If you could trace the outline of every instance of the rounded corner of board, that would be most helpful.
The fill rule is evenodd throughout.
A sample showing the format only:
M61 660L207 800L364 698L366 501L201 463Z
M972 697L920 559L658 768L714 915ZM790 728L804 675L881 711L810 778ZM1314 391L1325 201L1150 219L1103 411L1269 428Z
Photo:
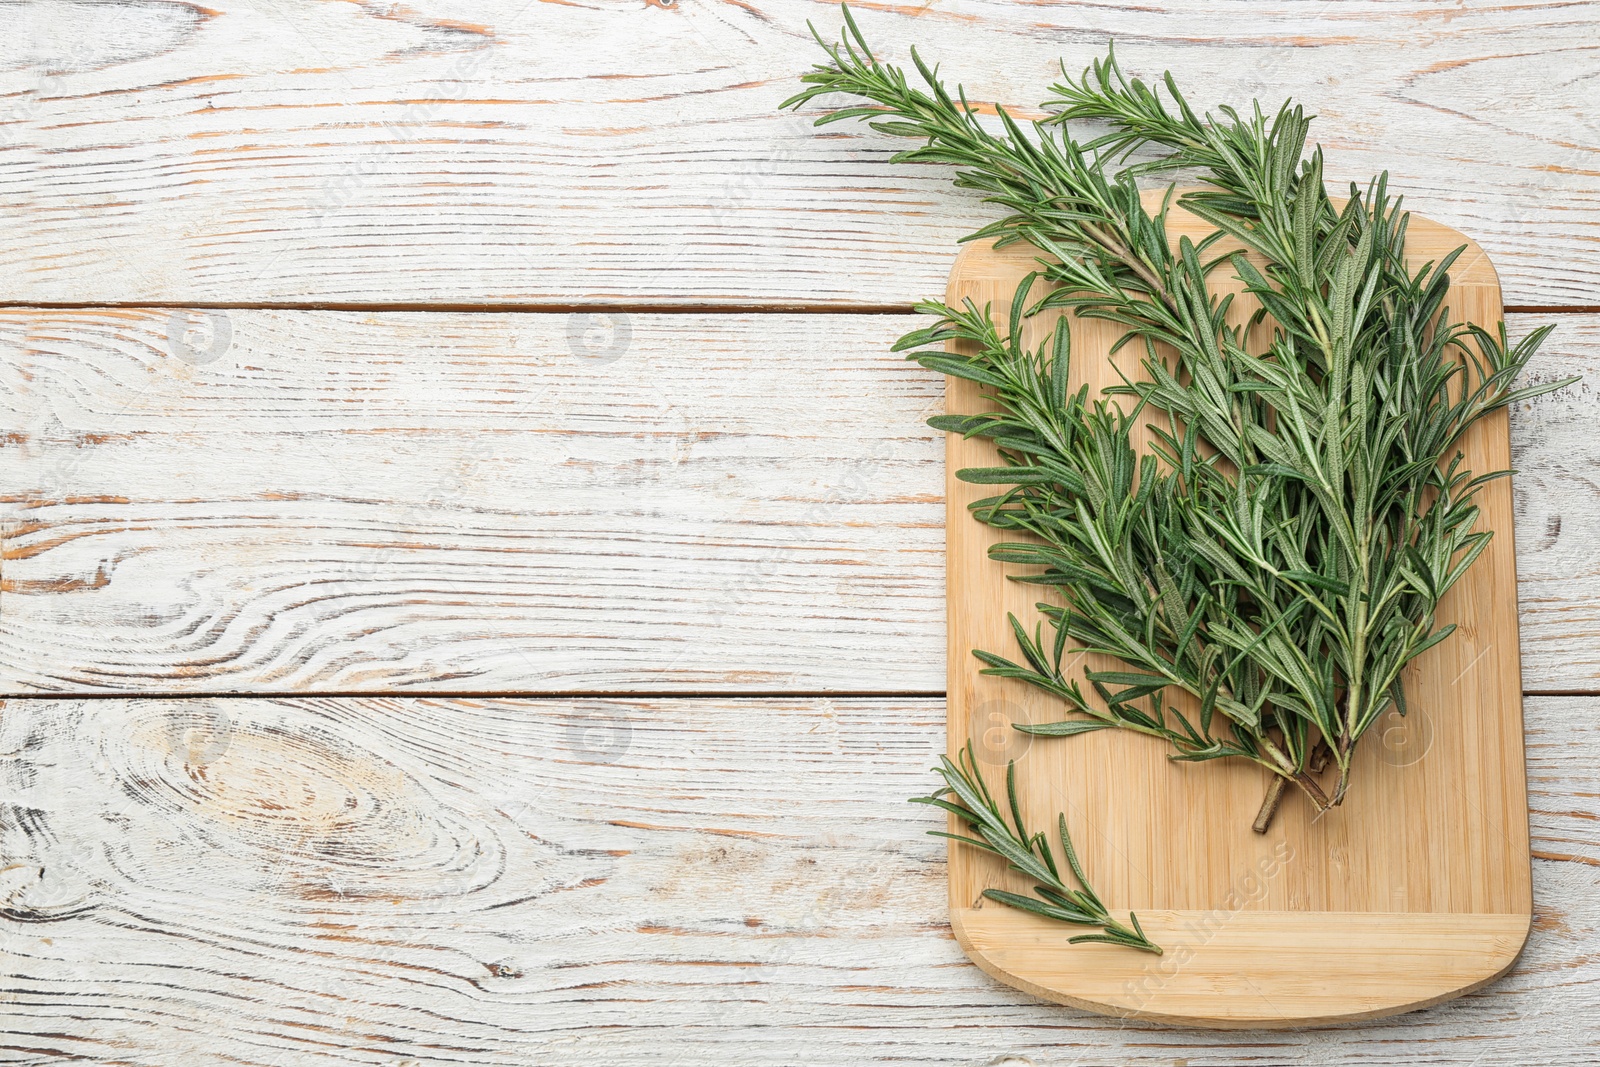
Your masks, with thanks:
M1468 913L1236 912L1219 920L1216 912L1140 911L1141 923L1165 952L1159 956L1110 945L1068 945L1072 933L1044 919L996 908L951 907L950 919L954 936L970 960L991 977L1042 999L1110 1016L1162 1025L1225 1029L1278 1029L1326 1026L1385 1017L1431 1007L1486 986L1511 970L1531 930L1532 914Z
M1456 286L1469 286L1492 291L1493 303L1501 304L1501 286L1497 271L1489 255L1477 241L1461 231L1424 216L1411 215L1408 237L1422 236L1422 250L1411 251L1409 257L1436 261L1458 249L1462 250L1450 268L1451 283ZM1416 248L1408 239L1408 250Z

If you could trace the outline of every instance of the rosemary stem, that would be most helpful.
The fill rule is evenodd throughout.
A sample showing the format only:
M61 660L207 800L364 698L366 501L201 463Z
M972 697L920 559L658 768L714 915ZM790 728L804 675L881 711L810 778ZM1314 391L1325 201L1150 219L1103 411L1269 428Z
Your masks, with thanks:
M1275 774L1270 781L1261 805L1252 824L1253 831L1263 835L1269 828L1278 808L1288 784L1288 779Z

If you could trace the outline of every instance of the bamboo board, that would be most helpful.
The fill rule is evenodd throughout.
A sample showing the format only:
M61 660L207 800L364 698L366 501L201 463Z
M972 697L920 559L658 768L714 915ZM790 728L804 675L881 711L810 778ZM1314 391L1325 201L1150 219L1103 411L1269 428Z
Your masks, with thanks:
M1497 532L1486 552L1441 605L1440 621L1458 623L1457 632L1406 670L1411 714L1382 719L1363 740L1344 806L1315 821L1305 798L1290 792L1265 836L1249 828L1267 784L1267 772L1245 763L1173 764L1156 740L1114 730L1058 739L1028 737L1009 725L1067 718L1061 703L1016 681L981 676L974 647L1015 655L1006 612L1035 625L1039 588L1005 580L1012 567L988 560L985 550L1000 534L970 518L966 505L993 490L955 480L957 469L998 463L992 443L950 436L947 444L949 664L948 745L952 755L971 740L992 786L1002 782L1006 761L1016 759L1025 816L1047 827L1062 810L1095 888L1119 917L1131 908L1166 954L1159 957L1108 945L1067 945L1067 937L1084 932L989 902L980 893L993 886L1027 894L1032 885L991 856L952 842L948 860L953 932L974 962L1000 980L1054 1001L1113 1015L1224 1028L1284 1028L1377 1017L1435 1004L1488 983L1512 966L1528 934L1532 913L1510 481L1502 478L1482 490L1482 522ZM1498 279L1483 250L1454 230L1413 216L1407 246L1415 265L1464 244L1448 302L1455 316L1493 328L1503 315ZM1003 314L1020 279L1034 266L1035 249L974 244L961 253L949 279L948 300L990 302ZM1073 323L1073 384L1097 389L1116 379L1107 353L1117 334L1112 324L1079 320ZM1508 421L1503 410L1479 422L1463 444L1470 468L1479 472L1510 467ZM950 379L947 409L964 413L983 409L976 384ZM1174 207L1168 229L1199 237L1207 226ZM1039 343L1055 320L1041 316L1030 324L1029 344ZM1108 668L1105 658L1081 656L1074 670ZM1257 306L1241 295L1234 313L1245 319ZM1131 346L1114 358L1129 371L1136 357ZM1215 276L1222 292L1232 280L1224 269Z

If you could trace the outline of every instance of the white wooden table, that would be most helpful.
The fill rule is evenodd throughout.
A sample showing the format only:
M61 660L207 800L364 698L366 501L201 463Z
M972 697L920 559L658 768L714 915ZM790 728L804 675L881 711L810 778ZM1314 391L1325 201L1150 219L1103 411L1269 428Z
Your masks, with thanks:
M0 1062L140 1064L1454 1064L1600 1062L1600 434L1600 4L1169 0L1139 5L963 0L861 10L871 34L898 61L915 41L981 99L1036 100L1061 56L1083 65L1112 34L1134 72L1172 71L1204 104L1294 93L1312 108L1336 179L1387 169L1414 208L1477 237L1499 265L1514 331L1560 322L1532 376L1587 374L1584 384L1515 411L1520 588L1538 920L1522 962L1504 981L1446 1006L1366 1026L1271 1034L1160 1030L1033 1002L968 965L945 926L943 852L929 810L909 806L943 740L942 446L922 420L941 404L942 383L887 352L917 298L939 292L958 238L988 216L938 170L890 166L887 138L776 112L815 53L803 24L837 27L836 7L799 0L49 2L0 3L0 405L0 581Z

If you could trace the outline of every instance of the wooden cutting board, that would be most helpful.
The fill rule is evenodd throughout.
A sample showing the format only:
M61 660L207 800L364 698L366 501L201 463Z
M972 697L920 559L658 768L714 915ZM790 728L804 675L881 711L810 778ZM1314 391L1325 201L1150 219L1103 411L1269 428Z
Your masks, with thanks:
M992 788L1003 781L1005 763L1015 757L1027 819L1048 827L1062 810L1095 889L1120 918L1131 908L1166 954L1159 957L1111 945L1067 945L1068 936L1085 932L982 899L986 887L1029 893L1032 884L986 853L952 842L948 860L953 931L973 961L994 977L1041 997L1107 1014L1214 1027L1294 1027L1382 1016L1438 1003L1488 983L1512 966L1528 934L1532 910L1510 482L1495 480L1480 495L1483 522L1496 532L1491 545L1442 604L1439 618L1460 628L1405 672L1412 713L1380 720L1362 741L1346 802L1320 820L1292 789L1265 836L1249 828L1269 780L1266 771L1245 763L1177 764L1158 740L1113 729L1067 738L1034 738L1011 729L1013 721L1048 722L1069 717L1061 703L1018 682L981 676L973 647L1020 659L1005 620L1008 610L1034 627L1042 588L1005 580L1014 567L988 560L985 550L1000 534L972 519L966 505L993 490L956 481L955 470L999 463L992 443L949 436L947 447L949 663L948 746L952 756L971 740ZM1456 231L1413 216L1407 243L1414 266L1464 244L1448 302L1454 314L1493 330L1503 315L1498 280L1483 250ZM962 251L949 279L948 300L991 302L1002 317L1021 278L1035 265L1035 249L974 244ZM1073 324L1073 383L1099 388L1115 379L1107 353L1117 334L1111 324L1076 319ZM1510 466L1508 423L1503 410L1479 422L1464 443L1468 464L1476 473ZM949 379L947 410L963 414L985 409L975 384ZM1198 237L1210 228L1175 207L1168 229ZM1029 344L1039 344L1055 321L1042 315L1031 324ZM1105 657L1082 657L1077 670L1110 668ZM1113 357L1127 370L1136 370L1134 345ZM1241 322L1258 306L1241 295L1234 311ZM1218 290L1240 290L1224 268L1215 275Z

